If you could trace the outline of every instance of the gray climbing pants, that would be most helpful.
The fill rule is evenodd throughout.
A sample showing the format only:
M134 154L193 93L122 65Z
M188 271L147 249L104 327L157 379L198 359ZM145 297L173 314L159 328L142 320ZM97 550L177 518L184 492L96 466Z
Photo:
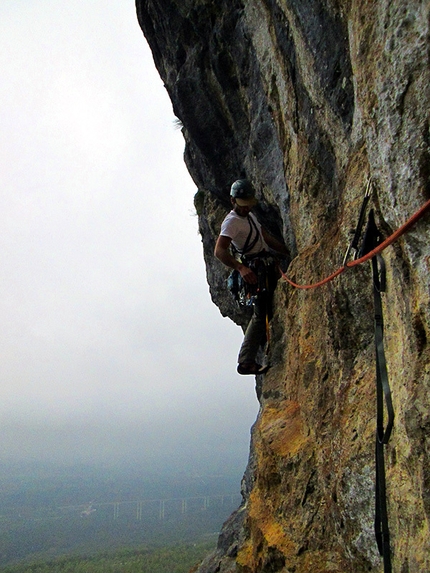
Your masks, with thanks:
M259 349L265 345L267 337L266 334L266 320L272 319L272 308L273 296L279 276L277 267L271 258L258 256L248 261L245 258L244 262L254 271L258 278L258 293L254 300L253 309L253 313L245 333L244 339L239 354L238 360L239 364L250 364L255 363Z
M264 346L266 339L266 331L267 297L263 296L261 299L257 299L254 305L253 314L248 325L245 333L243 342L241 346L238 358L238 363L243 364L256 362L256 358L260 347Z

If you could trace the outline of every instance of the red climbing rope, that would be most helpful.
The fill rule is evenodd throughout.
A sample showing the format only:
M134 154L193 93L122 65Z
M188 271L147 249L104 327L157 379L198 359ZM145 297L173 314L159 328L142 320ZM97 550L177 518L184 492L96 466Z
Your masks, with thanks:
M299 289L309 289L316 288L325 284L329 282L346 270L346 267L341 267L336 271L329 276L319 282L307 285L301 285L297 284L292 281L281 271L282 277L292 286Z
M430 207L430 200L429 200L412 216L396 231L374 249L362 257L358 259L348 262L326 278L316 283L305 285L300 285L293 282L281 271L282 277L292 286L299 289L310 289L319 287L329 282L345 271L348 268L357 266L367 261L377 255L394 242L415 224L426 212Z

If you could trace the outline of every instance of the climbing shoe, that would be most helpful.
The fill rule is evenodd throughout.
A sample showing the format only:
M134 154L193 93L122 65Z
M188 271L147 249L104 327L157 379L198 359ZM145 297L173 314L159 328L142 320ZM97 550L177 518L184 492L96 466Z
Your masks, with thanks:
M268 371L269 367L268 365L262 366L257 363L239 363L237 367L237 372L242 375L257 375L264 374Z

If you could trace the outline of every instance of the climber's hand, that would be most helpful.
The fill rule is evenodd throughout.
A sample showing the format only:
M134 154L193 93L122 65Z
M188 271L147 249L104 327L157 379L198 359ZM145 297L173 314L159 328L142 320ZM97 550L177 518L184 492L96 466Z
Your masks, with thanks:
M241 265L238 270L244 281L250 284L257 284L258 279L256 275L250 268L245 266L246 265Z

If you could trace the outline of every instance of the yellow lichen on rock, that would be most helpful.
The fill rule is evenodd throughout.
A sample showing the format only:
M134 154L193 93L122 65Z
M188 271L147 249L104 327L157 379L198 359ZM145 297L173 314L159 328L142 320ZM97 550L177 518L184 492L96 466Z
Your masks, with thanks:
M285 401L271 406L266 406L258 423L257 428L265 445L276 455L281 456L295 455L307 440L304 423L300 413L300 406L297 402L291 401Z
M237 555L236 562L241 572L246 573L258 570L267 553L277 553L285 559L289 556L293 558L297 551L296 545L283 527L281 522L276 517L276 512L262 490L257 487L253 491L248 501L248 510L247 527L249 528L250 536L249 540L242 546Z

